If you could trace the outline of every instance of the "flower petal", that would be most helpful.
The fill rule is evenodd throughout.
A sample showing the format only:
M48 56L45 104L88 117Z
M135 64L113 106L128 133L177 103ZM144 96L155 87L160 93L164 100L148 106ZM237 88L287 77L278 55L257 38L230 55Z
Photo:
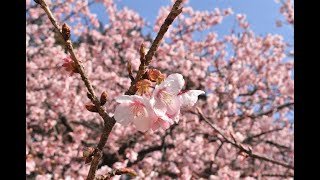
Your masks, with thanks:
M181 103L181 106L184 107L190 107L194 105L197 101L198 100L198 96L202 94L205 94L205 92L200 90L191 90L184 92L179 95Z
M169 114L167 113L168 118L172 119L174 122L178 123L180 115L180 108L179 110L172 114Z
M152 119L147 110L145 109L144 108L144 113L141 115L133 119L133 122L136 127L137 130L144 132L151 128L152 123Z
M185 82L182 75L177 73L173 74L172 74L167 77L163 83L163 85L166 89L167 92L173 95L177 95L181 90L184 85ZM161 87L161 84L160 85Z
M120 96L116 98L115 97L116 102L121 103L132 103L133 101L133 96L126 95L122 95Z
M168 104L167 108L167 112L165 113L170 114L176 114L179 110L180 112L181 101L180 103L180 98L177 96L176 96L171 100L173 101L169 104Z
M120 96L115 99L117 101L115 102L122 103L131 103L135 101L138 101L144 103L149 101L144 97L137 95L122 95Z
M171 124L172 126L173 122L165 120L161 118L158 118L157 120L153 122L152 126L152 130L154 131L156 130L160 127L165 130L169 128Z
M121 103L123 104L120 104L116 107L114 115L115 120L119 123L123 125L125 125L129 124L133 117L133 114L130 108L130 104L126 103Z

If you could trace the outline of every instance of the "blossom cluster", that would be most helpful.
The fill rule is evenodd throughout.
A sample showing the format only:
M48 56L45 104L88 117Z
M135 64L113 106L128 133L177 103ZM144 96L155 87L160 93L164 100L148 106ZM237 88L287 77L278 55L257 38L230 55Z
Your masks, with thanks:
M136 126L137 130L145 132L150 129L155 130L161 127L164 129L166 129L179 120L180 108L193 106L198 100L198 96L206 92L199 90L189 90L181 91L185 83L182 75L177 73L168 76L163 82L156 86L152 94L149 98L143 96L135 95L130 96L126 95L119 96L116 100L119 104L116 108L114 115L116 121L122 125L126 125L131 122Z

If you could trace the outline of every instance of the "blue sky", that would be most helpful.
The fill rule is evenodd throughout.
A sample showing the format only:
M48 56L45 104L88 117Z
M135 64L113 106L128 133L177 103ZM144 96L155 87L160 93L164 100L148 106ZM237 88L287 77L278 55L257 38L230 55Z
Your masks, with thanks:
M275 26L275 20L283 20L283 16L279 12L280 5L273 0L189 0L189 4L196 10L214 10L214 8L219 8L223 9L229 7L233 9L234 13L243 13L247 15L247 20L249 21L251 29L256 33L260 35L265 35L269 33L275 34L279 34L284 36L285 40L291 44L293 44L293 26L285 25L279 28ZM152 27L158 14L159 8L162 6L166 6L170 4L170 0L115 0L118 8L127 7L139 13L145 20L149 22ZM234 21L233 17L227 17L222 23L222 24L215 27L214 30L217 31L219 36L229 33ZM104 23L106 23L108 18L101 4L96 4L91 7L91 10L97 14L99 19ZM144 32L148 34L151 30L145 27Z

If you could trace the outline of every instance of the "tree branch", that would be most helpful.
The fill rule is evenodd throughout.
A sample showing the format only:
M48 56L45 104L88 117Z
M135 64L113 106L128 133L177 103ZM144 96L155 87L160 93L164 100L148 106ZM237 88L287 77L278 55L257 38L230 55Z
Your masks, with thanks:
M294 175L292 174L262 174L262 176L269 177L278 177L285 178L294 177Z
M139 70L135 78L135 79L129 89L125 94L127 95L131 94L135 94L136 90L136 86L135 85L142 77L146 71L148 66L151 62L152 58L154 55L160 43L163 38L169 27L177 16L182 12L182 8L180 8L180 6L182 2L182 0L176 0L176 1L173 6L173 7L162 25L156 37L151 46L151 47L145 56L145 60L142 62L141 63L139 67Z
M92 102L98 110L99 115L103 118L104 122L104 129L97 147L93 154L94 156L90 168L88 175L87 180L93 180L95 177L95 173L98 167L99 161L102 156L102 150L105 144L112 129L116 122L114 118L109 116L103 109L100 105L100 101L97 97L85 71L81 61L77 57L74 51L70 37L67 38L66 34L59 26L51 11L45 1L46 0L35 0L36 3L40 5L47 15L54 27L59 33L64 41L66 48L75 64L84 83L89 93L90 98ZM129 89L125 94L128 95L132 95L136 93L136 89L135 85L142 77L151 61L154 54L161 41L174 19L182 12L182 8L178 8L182 2L182 0L177 0L174 5L161 27L158 34L153 42L151 47L145 57L145 59L140 65L138 73L134 81ZM70 32L67 34L70 36Z
M234 139L236 138L229 139L231 138L226 137L224 132L218 127L216 126L205 117L204 116L202 112L198 107L197 110L201 118L224 138L226 142L231 144L242 151L243 152L244 152L249 156L253 158L259 159L265 161L282 166L290 169L294 169L295 168L291 165L287 164L286 163L274 160L265 156L254 153L252 151L250 148L245 147L241 144Z
M268 134L274 132L283 130L283 128L277 128L270 130L261 132L261 133L254 135L252 135L243 140L242 143L248 143L252 141L252 139L257 138L266 134Z
M115 119L110 117L104 110L100 105L100 101L99 100L95 94L94 90L89 80L87 75L84 70L82 63L78 58L74 52L74 50L71 42L70 39L66 38L65 39L65 35L57 22L48 6L44 0L37 0L36 3L40 4L41 8L45 11L48 17L55 28L59 33L64 41L66 47L68 52L70 53L72 59L76 65L82 80L84 83L86 87L89 92L90 98L98 110L99 115L103 118L104 122L104 125L103 134L102 134L96 150L95 151L93 161L92 159L90 170L87 179L89 180L93 180L95 176L95 172L102 154L102 150L115 123Z

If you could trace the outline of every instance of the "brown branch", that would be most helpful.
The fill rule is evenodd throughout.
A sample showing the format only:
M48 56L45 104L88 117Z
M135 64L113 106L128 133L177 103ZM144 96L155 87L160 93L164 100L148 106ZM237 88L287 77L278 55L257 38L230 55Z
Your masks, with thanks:
M157 151L162 151L164 146L167 148L174 148L175 146L175 145L170 143L170 144L163 143L159 145L152 146L146 149L142 149L142 150L138 152L138 155L137 160L136 160L133 162L128 162L127 168L128 167L130 167L144 159L144 157L148 155L150 153Z
M286 103L271 109L257 114L255 115L247 115L249 116L244 115L238 118L236 121L240 121L246 118L250 118L252 119L263 116L264 115L269 115L275 111L278 111L287 107L293 106L294 104L294 102L288 102L290 103Z
M267 141L263 141L268 144L276 147L280 149L283 149L290 150L291 148L287 146L283 145L277 143L272 141L266 140Z
M70 122L70 123L83 126L84 127L90 129L94 131L99 131L99 132L103 129L101 125L97 123L90 122L82 120L83 121L74 121Z
M61 114L59 115L59 119L60 119L62 124L66 127L66 131L69 132L73 132L73 128L72 127L68 121L66 117Z
M72 59L73 60L80 75L82 80L87 88L91 100L98 110L99 115L103 118L104 122L104 128L100 140L94 153L94 157L91 163L90 169L88 175L87 180L93 180L95 177L95 173L98 167L99 161L102 156L102 150L105 144L112 129L116 122L114 118L109 116L100 105L100 101L96 96L92 86L85 71L81 61L77 57L74 51L70 37L70 31L63 31L59 26L51 11L45 1L46 0L35 0L36 3L40 5L47 15L54 27L59 33L64 41L67 50L70 54ZM142 77L151 61L154 54L168 28L176 17L182 12L182 8L178 8L182 2L182 0L177 0L173 6L173 7L159 31L159 32L147 54L144 61L140 65L138 73L134 81L129 89L125 94L127 95L131 95L135 94L136 90L135 85ZM66 27L65 23L63 27Z
M48 6L44 0L38 0L36 1L46 13L51 22L55 28L59 33L64 41L67 50L70 54L72 59L76 65L78 71L81 76L81 78L89 92L90 98L98 110L99 115L103 118L104 122L104 129L99 142L92 161L87 179L89 180L93 180L95 176L95 172L97 168L100 159L102 155L102 150L115 123L115 119L110 117L104 110L100 105L100 101L99 100L96 96L92 86L89 80L87 75L84 70L82 63L77 57L75 53L73 48L72 43L69 38L66 38L68 34L62 30L57 22ZM66 32L69 33L71 32Z
M226 140L224 141L231 144L245 153L249 156L253 158L259 159L265 161L282 166L290 169L294 169L294 167L293 166L280 161L274 160L265 156L257 154L252 152L251 148L244 147L244 146L235 140L235 138L229 139L231 138L226 137L225 134L220 128L216 126L205 117L204 116L202 112L198 107L197 110L201 118L216 131Z
M182 8L180 8L180 6L183 0L176 0L176 1L173 6L173 7L160 28L160 29L156 37L151 46L151 47L147 53L144 58L144 61L140 63L139 70L135 78L135 79L129 89L125 94L128 95L137 93L136 92L136 88L135 84L140 80L145 73L149 64L151 63L152 58L154 55L160 43L163 38L169 27L177 16L182 12Z
M279 177L283 178L294 177L294 175L292 174L262 174L262 176L269 177Z
M221 141L221 143L218 148L216 152L215 153L214 157L218 157L217 156L222 147L224 143L224 141Z
M254 138L257 138L264 135L274 132L283 130L283 128L276 128L271 130L265 131L264 131L258 134L252 135L243 140L242 143L247 143L251 142Z

